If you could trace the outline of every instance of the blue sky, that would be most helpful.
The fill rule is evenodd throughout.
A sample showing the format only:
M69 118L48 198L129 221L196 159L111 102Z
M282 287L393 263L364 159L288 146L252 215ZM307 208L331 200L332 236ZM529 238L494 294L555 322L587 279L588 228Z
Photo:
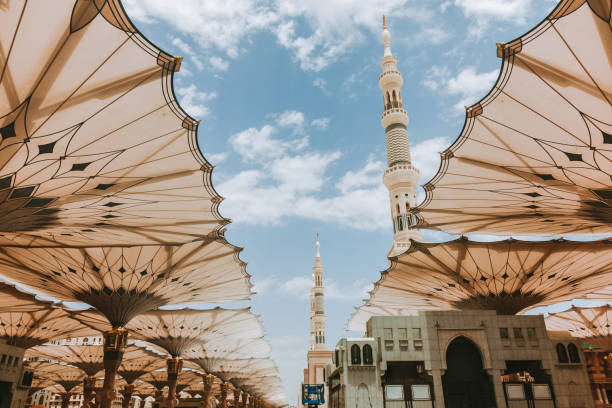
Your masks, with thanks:
M333 349L338 339L347 335L343 328L354 307L360 305L370 285L387 266L386 255L393 239L386 192L381 181L385 160L384 132L380 125L382 99L377 83L383 49L380 41L381 15L386 12L392 36L392 47L404 76L403 99L411 120L408 127L414 164L421 169L423 183L436 173L439 154L460 133L464 116L463 106L473 104L488 92L499 71L495 42L509 42L541 21L557 3L544 0L385 0L123 0L129 15L149 39L171 54L185 57L180 71L175 77L175 90L184 109L201 121L198 140L205 156L216 166L212 183L226 199L220 208L222 215L234 219L226 234L231 243L245 248L241 255L258 293L252 300L254 312L261 314L282 377L289 402L295 402L308 344L308 294L315 251L315 232L319 232L327 285L328 347ZM441 233L424 233L425 240L445 239Z

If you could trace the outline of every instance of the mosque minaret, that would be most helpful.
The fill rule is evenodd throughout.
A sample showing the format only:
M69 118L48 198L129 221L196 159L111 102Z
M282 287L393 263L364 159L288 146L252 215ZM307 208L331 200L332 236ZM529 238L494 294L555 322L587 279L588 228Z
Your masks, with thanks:
M320 246L318 234L317 233L316 244L316 253L315 262L312 271L313 282L310 295L311 308L310 317L310 350L325 350L325 334L326 316L324 310L323 268L320 253Z
M383 101L384 109L381 119L382 126L385 130L388 167L383 174L383 182L389 192L390 203L394 232L394 243L389 255L393 256L405 251L410 246L410 239L421 240L420 231L409 228L411 216L409 209L417 205L417 185L420 171L412 165L407 129L409 117L403 106L401 88L403 83L402 74L398 71L397 60L392 54L390 44L391 36L383 15L383 26L382 41L384 45L384 53L381 63L382 72L379 78L379 86L383 94Z

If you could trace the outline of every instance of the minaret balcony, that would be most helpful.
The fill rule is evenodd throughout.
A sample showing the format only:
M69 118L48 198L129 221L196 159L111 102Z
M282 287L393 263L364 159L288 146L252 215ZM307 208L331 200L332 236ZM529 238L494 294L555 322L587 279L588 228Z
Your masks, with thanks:
M384 91L390 90L391 88L400 89L403 84L403 78L400 72L395 70L391 70L383 72L380 76L378 80L379 84L379 88Z
M401 164L397 164L390 167L385 170L383 176L383 183L390 191L397 187L403 186L404 187L408 185L413 187L415 189L418 184L419 172L417 168L408 163L403 163Z
M401 123L407 126L409 122L409 117L407 111L404 109L399 107L395 107L384 111L381 116L381 123L383 128L385 129L389 126L396 123Z

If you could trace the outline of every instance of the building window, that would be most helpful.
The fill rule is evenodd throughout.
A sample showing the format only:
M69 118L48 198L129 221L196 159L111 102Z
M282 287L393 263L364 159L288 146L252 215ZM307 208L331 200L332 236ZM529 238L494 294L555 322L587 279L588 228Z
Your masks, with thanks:
M356 344L351 345L351 364L356 365L360 365L361 363L361 351L360 347Z
M534 341L537 340L536 331L536 329L534 328L527 328L527 336L530 341Z
M385 350L390 351L392 351L394 347L393 334L393 329L391 328L384 328L384 340Z
M509 338L509 333L508 328L501 328L499 329L500 333L500 336L502 340L508 340Z
M363 348L363 360L364 364L370 365L373 364L373 355L372 348L369 344L365 344Z
M399 345L400 351L408 351L408 347L407 330L406 328L399 328L398 331L398 335Z
M575 363L580 363L580 357L578 349L576 345L572 343L569 343L567 349L569 356L569 358L570 362Z
M413 328L413 338L417 339L421 339L421 328Z
M567 351L564 345L560 343L556 344L556 349L559 363L568 363L569 361Z
M522 328L513 328L514 338L517 339L521 339L525 338L523 336Z

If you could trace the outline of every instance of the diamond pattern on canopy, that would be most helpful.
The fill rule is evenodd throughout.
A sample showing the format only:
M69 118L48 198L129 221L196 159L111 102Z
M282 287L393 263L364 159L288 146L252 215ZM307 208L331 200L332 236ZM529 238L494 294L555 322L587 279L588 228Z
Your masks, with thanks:
M101 345L42 345L29 349L26 354L26 358L37 357L41 357L57 361L79 368L88 376L94 376L104 369L104 347ZM123 357L124 361L128 361L141 358L149 353L139 347L130 344L125 350Z
M214 190L210 180L212 168L199 151L196 135L198 122L187 115L177 103L172 84L173 74L180 67L180 59L168 55L150 43L133 27L118 0L64 0L49 2L9 2L0 16L0 166L0 245L61 246L174 244L192 241L219 229L229 221L219 215L217 208L221 198Z
M129 331L132 338L143 340L156 346L174 357L180 357L190 349L206 343L216 343L220 345L229 343L234 339L242 339L257 338L263 336L263 328L257 316L250 312L250 308L236 309L223 309L218 307L213 309L199 310L185 308L173 310L156 310L140 314L134 318L125 326ZM98 313L89 310L75 313L75 318L84 324L101 331L109 330L108 324Z
M595 307L578 307L574 306L565 311L550 314L545 319L545 323L548 330L555 331L568 331L573 336L580 338L586 343L590 345L595 346L605 352L612 351L612 306L610 305Z
M488 95L468 109L463 129L459 137L442 155L442 163L436 176L424 186L426 198L414 211L416 227L437 229L452 233L484 232L492 234L537 234L610 233L612 220L612 67L612 27L610 23L611 0L563 0L542 23L520 38L498 48L498 55L504 58L498 80Z
M547 305L576 298L600 288L612 279L612 239L590 242L578 242L562 240L540 241L522 241L511 239L494 242L478 242L461 238L456 240L442 243L421 243L413 241L409 250L399 256L390 258L391 267L382 273L365 306L388 307L421 310L474 309L494 309L500 314L515 314L532 307Z
M218 358L202 357L189 360L188 365L197 369L201 369L208 373L212 374L226 381L233 381L233 379L243 378L258 377L278 374L278 369L274 361L268 358L246 358L238 359Z
M64 392L68 393L75 389L83 383L84 375L80 369L75 368L67 366L57 366L61 368L51 373L46 378L54 382L63 388Z
M4 275L49 295L68 301L79 301L89 304L104 314L113 326L123 326L136 315L166 304L201 302L212 303L247 299L251 293L251 285L243 263L238 257L239 249L222 240L198 241L176 246L158 245L123 247L61 248L26 248L8 247L0 248L0 266Z
M213 340L203 344L193 347L185 352L185 358L196 359L205 356L211 358L222 358L233 359L240 358L263 357L268 356L271 350L269 343L262 337L257 338L231 338L227 339L223 342Z
M8 344L23 348L27 348L43 344L50 340L66 337L75 337L92 335L94 331L83 326L77 321L70 318L69 313L53 302L38 299L35 295L21 291L14 286L0 282L0 337L6 340Z
M152 371L147 373L141 377L141 380L146 382L150 384L157 390L161 390L167 387L168 382L167 379L167 374L165 370L163 371Z
M161 356L157 356L145 349L139 346L139 354L133 357L128 360L124 359L119 367L118 374L125 379L128 384L132 384L140 377L148 372L165 368L166 364L165 360Z

